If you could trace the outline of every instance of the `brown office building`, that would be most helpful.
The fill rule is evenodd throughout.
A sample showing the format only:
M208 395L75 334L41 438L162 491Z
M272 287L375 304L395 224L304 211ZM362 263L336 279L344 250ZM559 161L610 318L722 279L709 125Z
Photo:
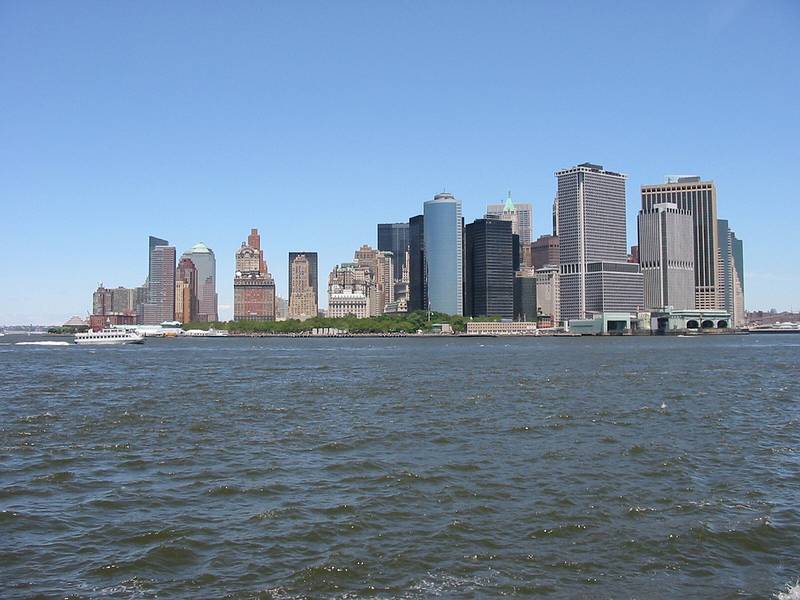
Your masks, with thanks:
M534 269L544 268L547 265L559 266L559 237L552 235L542 235L536 241L531 244L531 257Z

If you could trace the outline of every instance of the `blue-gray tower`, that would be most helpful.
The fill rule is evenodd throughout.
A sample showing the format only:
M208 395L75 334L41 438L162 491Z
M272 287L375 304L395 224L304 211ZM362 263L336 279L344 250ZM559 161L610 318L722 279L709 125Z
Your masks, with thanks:
M433 311L456 315L463 315L463 224L461 203L451 193L439 193L432 200L424 203L424 240L427 277L428 308Z

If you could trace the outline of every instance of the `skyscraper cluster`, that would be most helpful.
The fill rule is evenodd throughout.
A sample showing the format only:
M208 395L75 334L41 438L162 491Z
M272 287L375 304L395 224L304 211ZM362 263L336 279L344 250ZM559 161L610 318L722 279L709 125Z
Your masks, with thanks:
M165 240L151 235L148 239L148 275L143 285L135 288L106 288L101 284L93 294L93 326L109 324L132 324L157 325L167 321L218 321L216 282L216 264L213 251L201 242L197 244L176 259L176 249Z
M369 317L420 310L472 317L488 317L530 322L546 327L608 314L636 315L649 311L726 311L733 325L744 325L744 279L743 244L726 221L717 217L717 194L714 182L695 177L672 177L662 184L642 185L637 244L628 253L626 223L626 176L589 162L556 171L556 193L552 209L552 230L533 239L533 205L513 201L510 191L504 202L487 204L484 217L465 224L460 199L444 190L422 204L422 212L403 222L377 224L377 249L365 244L355 250L352 261L337 264L328 276L328 317ZM175 248L166 240L152 236L148 239L148 274L144 284L134 288L97 288L93 298L93 314L106 322L155 324L172 321L218 321L215 256L212 250L200 242L177 258ZM320 314L318 253L312 250L288 252L288 300L280 299L265 260L259 232L254 227L235 254L233 320L269 321L287 319L306 320Z

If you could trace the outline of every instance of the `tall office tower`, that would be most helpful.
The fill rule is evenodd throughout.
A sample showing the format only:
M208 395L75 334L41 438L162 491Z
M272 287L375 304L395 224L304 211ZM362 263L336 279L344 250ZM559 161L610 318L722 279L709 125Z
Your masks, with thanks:
M559 267L555 266L546 266L536 270L536 289L537 317L553 326L557 326L561 320L560 307L560 276Z
M512 234L512 225L510 221L491 218L477 220L466 226L464 237L465 252L464 295L464 315L469 316L497 316L510 319L514 317L514 264L513 247L517 237Z
M234 280L234 320L275 321L276 301L274 280L268 271L260 244L260 238L257 229L252 229L247 242L243 244L236 253L236 270Z
M730 228L727 220L718 219L718 236L720 243L720 248L718 261L720 306L731 314L733 326L744 326L745 319L744 310L743 245Z
M424 203L424 239L428 302L431 310L452 315L463 315L463 222L460 202L451 193L439 193L431 200Z
M625 175L604 170L602 166L584 163L577 166L555 172L558 183L558 210L561 318L565 320L588 318L591 313L608 312L634 312L641 308L643 301L643 289L642 276L638 265L627 262Z
M166 245L155 245L150 253L148 287L148 301L142 305L142 322L146 325L156 325L166 321L174 320L175 308L175 285L176 251L175 247Z
M175 320L185 323L197 320L199 309L198 286L198 271L192 260L184 256L179 260L176 272L176 297Z
M386 305L394 301L393 257L391 252L386 252L375 250L368 245L364 245L354 253L355 262L359 267L368 268L373 284L373 290L374 296L370 304L370 316L378 316L385 312Z
M694 258L695 271L694 275L695 297L695 309L715 309L721 306L718 285L718 266L719 244L717 221L717 196L714 181L702 181L698 176L690 177L668 177L666 183L662 184L645 185L641 186L642 209L649 210L656 204L667 202L675 203L680 210L690 212L693 218Z
M557 238L559 234L558 207L558 196L554 200L552 210L552 235Z
M196 320L207 322L218 321L218 296L216 290L216 264L214 252L201 241L182 254L181 258L188 258L195 265L197 272L197 294L198 306Z
M487 205L486 218L491 218L512 221L512 233L520 236L520 242L523 246L530 244L532 240L533 220L533 209L531 203L514 203L511 196L510 190L504 204L491 204Z
M525 269L515 273L514 284L514 320L519 321L523 321L536 322L538 313L537 308L537 281L534 269Z
M406 265L405 260L406 254L409 244L409 223L385 223L377 225L377 248L381 251L391 252L394 257L393 276L394 282L401 281L403 274L403 270Z
M409 312L428 309L427 284L427 278L425 267L424 224L424 215L419 215L409 218L409 258L408 262L409 280L409 289L408 308Z
M662 309L670 306L676 309L695 309L694 276L694 244L692 216L688 211L678 209L675 203L661 203L648 210L641 210L638 216L638 234L639 238L638 255L643 276L644 292L644 306L649 309Z
M290 263L289 275L290 285L290 290L288 310L288 319L304 320L317 316L318 312L315 287L312 283L311 262L305 254L298 254ZM312 282L316 285L316 279Z
M559 255L560 249L558 237L553 235L542 235L536 241L531 244L531 250L533 266L537 269L549 265L559 265L560 261Z
M292 262L299 256L305 256L308 262L308 278L309 284L313 291L315 307L319 308L318 266L318 253L309 251L295 251L288 254L289 275L288 287L289 295L288 300L290 303L293 292L293 282L291 276Z

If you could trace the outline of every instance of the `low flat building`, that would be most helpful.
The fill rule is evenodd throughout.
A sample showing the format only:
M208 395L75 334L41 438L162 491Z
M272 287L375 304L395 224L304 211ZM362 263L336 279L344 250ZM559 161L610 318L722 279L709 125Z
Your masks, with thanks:
M663 310L651 312L651 330L657 334L679 333L689 331L696 331L700 330L707 331L731 329L732 325L731 314L727 311L719 309L683 309L679 310L667 308Z
M620 312L603 312L594 314L592 318L586 319L571 319L568 323L568 328L570 333L581 335L619 335L630 334L632 330L631 322L632 318L630 313Z
M466 323L466 333L472 335L536 335L538 330L536 322L516 321L512 322L504 321L478 322L472 321Z

